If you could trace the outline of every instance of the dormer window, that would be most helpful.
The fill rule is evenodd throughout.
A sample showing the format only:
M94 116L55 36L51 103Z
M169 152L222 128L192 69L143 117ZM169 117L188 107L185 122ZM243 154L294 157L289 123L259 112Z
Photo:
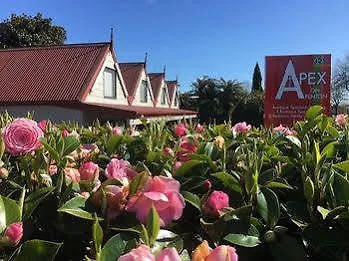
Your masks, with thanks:
M177 106L178 106L179 100L179 95L177 91L176 90L175 96L174 105Z
M116 71L110 68L105 68L103 77L104 91L104 97L107 98L116 98L117 95L116 90Z
M146 80L142 80L141 84L140 97L140 101L143 103L147 103L148 99L147 100L148 96L148 85Z
M165 104L166 102L166 89L164 86L162 89L161 102L161 104Z

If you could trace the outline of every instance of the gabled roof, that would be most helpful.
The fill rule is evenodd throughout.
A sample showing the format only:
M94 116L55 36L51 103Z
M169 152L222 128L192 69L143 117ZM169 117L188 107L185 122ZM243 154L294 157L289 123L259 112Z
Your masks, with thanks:
M161 84L163 80L165 83L165 73L149 73L148 75L150 79L152 89L154 98L154 103L156 103L158 99L162 85L161 87ZM167 97L168 99L169 101L169 97Z
M145 63L143 62L137 62L135 63L119 63L120 68L128 93L129 96L128 99L131 104L134 98L141 79L142 72L145 68Z
M168 89L170 100L170 104L171 106L174 98L174 94L175 95L178 84L177 80L173 80L175 81L166 81Z
M35 104L48 102L57 103L70 103L83 100L89 92L95 81L106 57L110 50L116 60L112 49L110 43L91 43L89 44L76 44L42 47L35 47L8 49L4 49L0 50L0 102L3 104Z

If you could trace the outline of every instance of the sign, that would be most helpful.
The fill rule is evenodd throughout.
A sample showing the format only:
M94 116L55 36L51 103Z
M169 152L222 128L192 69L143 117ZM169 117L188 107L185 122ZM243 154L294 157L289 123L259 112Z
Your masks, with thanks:
M291 126L296 121L304 119L304 114L309 107L316 104L322 105L326 114L330 113L330 96L331 74L331 54L321 54L319 55L274 56L267 56L265 62L265 91L264 114L264 124L266 127L277 126L281 124L287 126Z

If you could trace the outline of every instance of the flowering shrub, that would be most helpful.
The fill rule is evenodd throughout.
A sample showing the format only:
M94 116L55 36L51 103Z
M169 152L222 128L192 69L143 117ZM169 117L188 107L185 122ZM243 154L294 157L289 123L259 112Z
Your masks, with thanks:
M101 125L97 120L91 127L83 128L75 124L52 124L49 120L38 123L28 119L13 119L7 113L0 117L1 136L0 141L0 260L93 260L100 261L133 260L184 260L203 261L218 260L347 260L349 242L347 234L349 221L349 131L346 114L333 118L323 115L321 106L314 106L307 111L304 121L298 122L292 127L279 126L274 129L253 128L246 123L204 126L182 122L174 126L168 126L163 122L144 125L141 130L136 128L125 129L109 124Z

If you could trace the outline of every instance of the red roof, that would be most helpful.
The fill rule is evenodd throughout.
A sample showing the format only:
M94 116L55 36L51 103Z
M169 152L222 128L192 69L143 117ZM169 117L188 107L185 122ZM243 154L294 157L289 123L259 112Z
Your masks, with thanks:
M173 116L190 115L194 116L198 113L194 111L177 109L163 108L145 107L141 106L119 105L104 104L98 103L84 103L84 104L97 107L114 109L120 113L123 114L127 114L129 117L134 118L142 117L142 116L146 117L167 116Z
M130 104L132 104L133 100L134 100L137 89L137 86L138 88L142 73L145 67L145 63L143 62L139 62L137 63L119 63L120 68L127 90L129 95L128 99Z
M10 104L41 103L50 102L57 103L78 101L85 97L91 88L96 78L104 60L108 52L111 48L110 43L93 43L91 44L80 44L44 47L35 47L8 49L4 49L0 50L0 102L3 104Z
M175 80L173 81L166 81L168 88L169 95L170 99L170 103L171 105L174 97L174 96L177 86L177 81Z
M159 93L160 93L161 85L161 84L164 79L165 81L165 74L163 73L149 73L148 75L150 79L151 85L153 91L154 101L155 104L158 99Z

